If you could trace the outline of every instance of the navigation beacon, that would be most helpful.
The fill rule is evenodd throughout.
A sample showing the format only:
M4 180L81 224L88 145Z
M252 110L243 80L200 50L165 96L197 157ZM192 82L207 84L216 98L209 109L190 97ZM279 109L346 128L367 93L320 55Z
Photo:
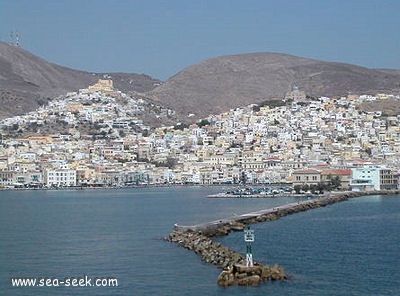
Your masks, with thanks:
M248 267L252 267L253 265L253 260L251 243L254 242L255 238L254 234L254 230L251 230L249 225L244 231L244 240L246 243L246 266Z

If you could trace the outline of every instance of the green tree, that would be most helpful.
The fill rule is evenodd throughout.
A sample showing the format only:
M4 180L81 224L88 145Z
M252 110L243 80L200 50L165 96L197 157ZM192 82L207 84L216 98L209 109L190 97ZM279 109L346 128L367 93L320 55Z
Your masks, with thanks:
M178 162L176 158L171 157L167 157L166 164L167 167L171 169L174 168L177 163Z
M310 190L310 186L307 184L303 184L302 186L302 190L306 192Z
M207 119L203 119L198 123L196 124L200 127L206 126L211 124L210 123Z
M174 130L185 130L183 129L188 128L188 125L184 123L179 123L174 126Z
M300 193L302 186L300 185L295 185L294 188L296 194L300 194Z
M330 184L332 189L337 189L341 187L341 181L339 176L335 176L335 177L331 179Z

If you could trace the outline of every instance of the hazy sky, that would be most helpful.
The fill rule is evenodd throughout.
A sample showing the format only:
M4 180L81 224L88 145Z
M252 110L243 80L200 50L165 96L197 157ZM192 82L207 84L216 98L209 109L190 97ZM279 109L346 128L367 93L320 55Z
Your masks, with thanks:
M256 52L277 52L324 60L351 63L373 68L400 68L400 0L204 0L61 0L0 0L0 40L10 42L10 31L18 30L21 36L21 44L23 48L51 62L77 69L95 72L126 72L143 73L164 80L186 67L211 57L229 54Z

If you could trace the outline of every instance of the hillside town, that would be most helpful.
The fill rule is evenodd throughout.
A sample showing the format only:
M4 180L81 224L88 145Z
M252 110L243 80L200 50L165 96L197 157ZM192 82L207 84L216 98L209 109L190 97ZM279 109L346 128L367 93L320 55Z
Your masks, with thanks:
M339 98L309 98L295 86L282 100L250 105L234 109L224 113L211 115L193 124L178 123L170 126L152 127L139 118L138 114L151 114L156 119L173 118L175 111L154 105L141 98L134 98L114 89L112 81L105 79L90 87L52 100L49 104L25 115L12 117L0 121L0 187L5 188L54 188L117 187L182 184L197 185L230 184L269 184L286 183L306 191L313 187L360 191L391 189L399 189L400 151L400 116L388 116L379 111L369 112L362 111L359 107L362 102L392 99L400 101L400 97L387 94L365 95L351 95ZM63 127L62 132L54 132L54 125Z

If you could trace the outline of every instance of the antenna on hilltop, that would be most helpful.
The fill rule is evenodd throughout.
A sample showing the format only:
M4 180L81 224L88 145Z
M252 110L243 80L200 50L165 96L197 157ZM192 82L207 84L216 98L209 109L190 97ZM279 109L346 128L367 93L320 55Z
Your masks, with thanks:
M18 31L16 31L16 46L18 46L19 48L20 44L20 35Z
M20 47L20 33L16 30L10 32L10 44L13 45Z

